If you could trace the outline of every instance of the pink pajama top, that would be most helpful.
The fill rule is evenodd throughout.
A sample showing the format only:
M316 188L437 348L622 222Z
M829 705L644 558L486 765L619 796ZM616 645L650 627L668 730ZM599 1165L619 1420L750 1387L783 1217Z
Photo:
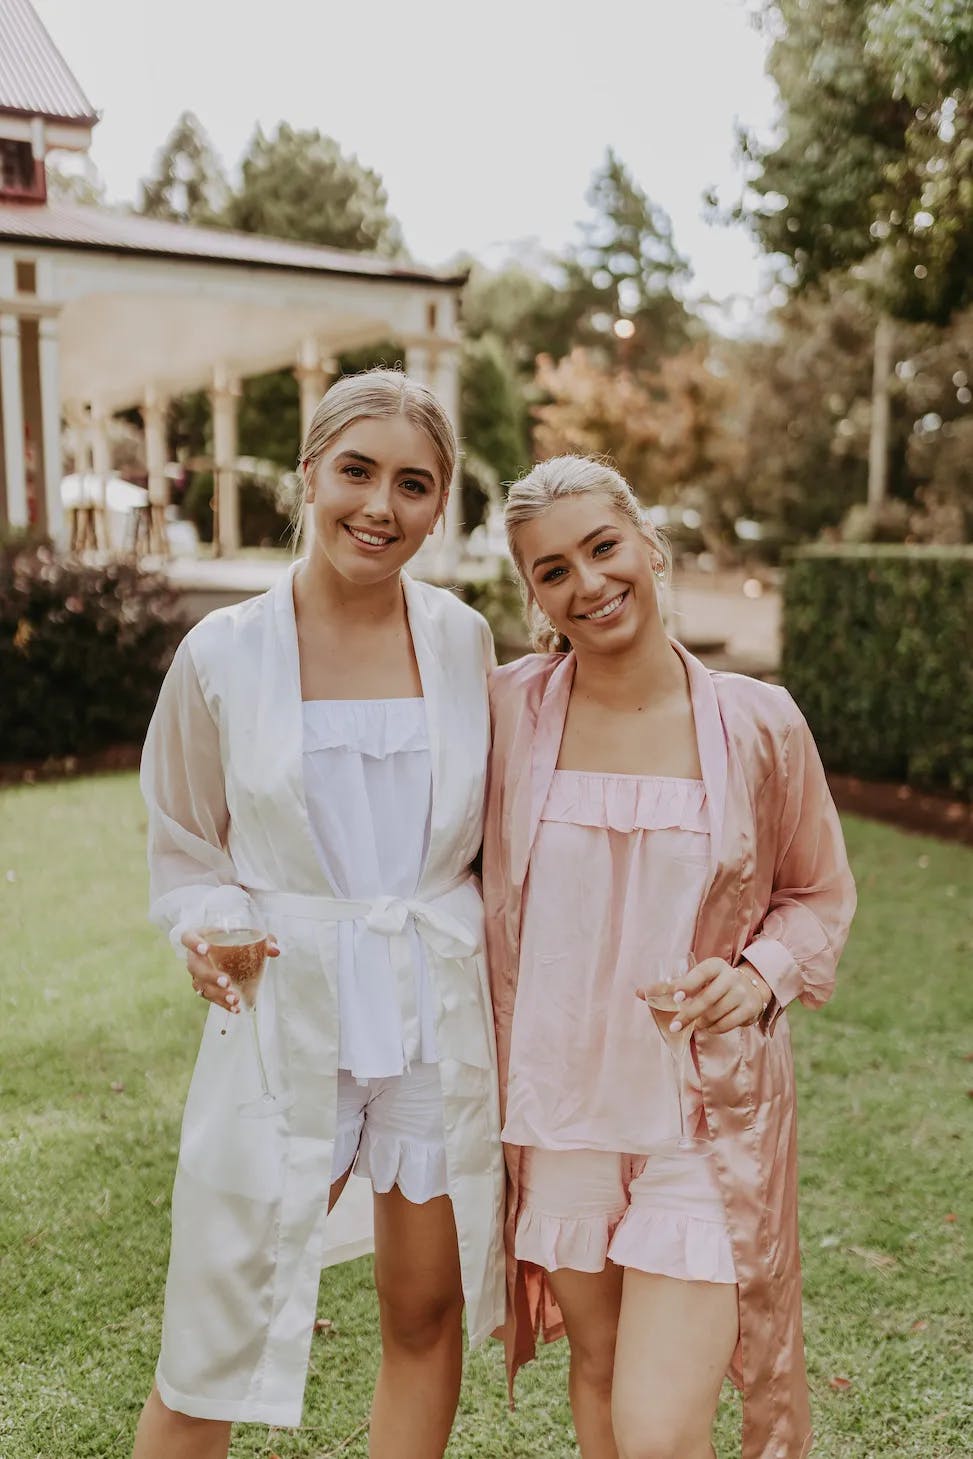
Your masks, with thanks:
M549 1149L585 1149L640 1154L679 1132L672 1062L648 1007L634 993L653 979L653 960L687 955L709 869L709 817L702 780L555 771L531 855L525 898L519 974L512 1024L505 1140L511 1144ZM689 1068L688 1124L695 1127L702 1107L696 1068Z

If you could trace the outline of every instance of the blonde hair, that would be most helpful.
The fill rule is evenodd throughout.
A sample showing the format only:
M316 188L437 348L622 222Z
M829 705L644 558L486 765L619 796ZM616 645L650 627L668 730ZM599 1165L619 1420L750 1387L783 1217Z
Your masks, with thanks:
M541 462L510 487L505 507L504 520L509 549L520 576L531 644L534 649L549 652L561 651L568 644L541 611L535 599L523 558L518 546L518 533L524 525L542 515L555 503L566 498L597 492L605 496L613 507L630 521L657 551L663 563L660 586L667 584L671 570L671 551L667 541L642 508L628 482L610 463L601 459L576 455L564 455Z
M457 459L458 447L454 429L440 401L427 387L411 379L401 370L377 368L337 379L329 388L315 409L301 446L299 464L303 470L301 489L294 513L294 530L299 533L304 510L307 478L315 469L321 457L338 436L361 418L382 419L401 415L426 435L433 449L441 479L440 485L443 496L448 491Z

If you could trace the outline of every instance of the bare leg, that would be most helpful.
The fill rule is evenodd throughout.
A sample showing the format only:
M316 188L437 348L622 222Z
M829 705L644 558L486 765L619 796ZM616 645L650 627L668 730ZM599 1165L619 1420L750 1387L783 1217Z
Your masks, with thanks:
M133 1459L227 1459L232 1424L223 1421L193 1418L167 1408L154 1385L139 1419L134 1444ZM350 1169L332 1185L329 1197L329 1212L333 1207L350 1175Z
M455 1222L450 1198L442 1195L422 1205L411 1204L396 1187L386 1194L375 1194L375 1279L381 1318L382 1358L372 1406L369 1449L370 1459L442 1459L458 1404L462 1369L462 1291Z
M730 1362L738 1336L738 1289L734 1285L683 1281L627 1269L625 1273L616 1347L611 1416L620 1459L714 1459L711 1432L722 1381Z
M570 1348L569 1396L582 1459L619 1459L612 1433L611 1408L616 1336L624 1271L609 1261L601 1274L562 1270L549 1274L553 1292L564 1317Z

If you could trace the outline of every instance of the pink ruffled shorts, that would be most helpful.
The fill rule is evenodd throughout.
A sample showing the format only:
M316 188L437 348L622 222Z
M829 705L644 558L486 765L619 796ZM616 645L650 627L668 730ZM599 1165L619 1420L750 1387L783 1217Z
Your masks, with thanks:
M563 1268L583 1272L601 1272L607 1260L623 1267L684 1280L736 1284L736 1275L723 1202L707 1157L651 1155L635 1156L602 1151L524 1148L521 1170L521 1196L515 1240L515 1256L552 1272Z

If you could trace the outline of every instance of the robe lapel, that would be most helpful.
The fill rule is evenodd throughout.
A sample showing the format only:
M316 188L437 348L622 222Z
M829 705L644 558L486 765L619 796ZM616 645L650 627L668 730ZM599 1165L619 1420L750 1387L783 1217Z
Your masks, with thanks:
M426 866L436 866L444 836L449 833L449 797L448 792L449 758L446 754L442 726L442 716L448 693L445 666L448 660L447 645L439 641L432 613L419 584L404 572L402 580L409 625L425 703L432 780L429 842L426 858Z
M673 647L683 660L688 676L698 750L710 821L710 862L708 887L713 885L718 869L722 844L727 792L728 758L726 739L716 691L709 671L677 641L671 640Z
M519 880L524 881L547 798L557 765L572 687L575 682L575 655L567 654L549 677L537 713L531 744L531 772L524 790L528 792L528 814L522 853L522 874Z
M279 799L285 842L299 861L304 885L329 895L334 893L324 878L310 826L305 793L303 763L304 728L298 640L293 595L293 579L300 564L298 560L281 576L269 594L271 610L262 642L262 658L256 710L256 762L265 781L270 776L279 781Z

